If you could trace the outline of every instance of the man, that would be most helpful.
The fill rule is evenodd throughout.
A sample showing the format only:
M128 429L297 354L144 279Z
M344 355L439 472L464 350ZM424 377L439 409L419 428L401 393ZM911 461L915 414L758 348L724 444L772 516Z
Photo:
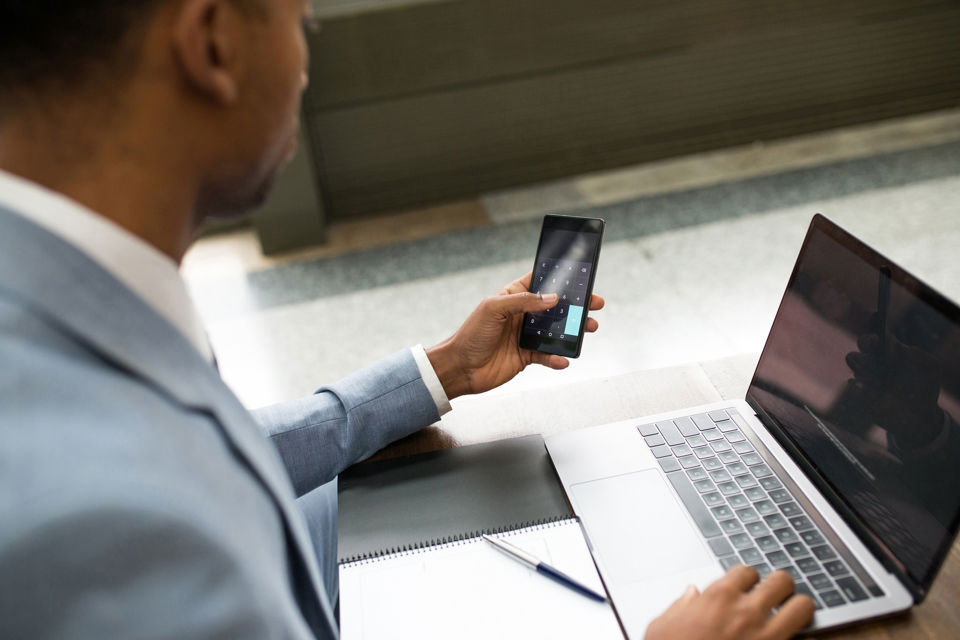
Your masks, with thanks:
M90 0L50 4L10 0L0 12L0 487L0 636L14 638L336 638L335 603L336 473L395 439L436 421L450 398L491 389L533 363L561 369L568 361L516 348L521 313L549 308L557 298L530 294L524 277L483 302L450 339L430 349L402 351L307 398L249 414L221 383L176 267L205 217L239 214L262 201L274 177L293 152L307 53L300 22L309 18L305 0ZM756 571L740 566L701 594L692 588L651 628L650 637L788 637L809 620L813 605L803 597L790 598L772 618L769 611L793 592L789 577L779 572L758 585Z

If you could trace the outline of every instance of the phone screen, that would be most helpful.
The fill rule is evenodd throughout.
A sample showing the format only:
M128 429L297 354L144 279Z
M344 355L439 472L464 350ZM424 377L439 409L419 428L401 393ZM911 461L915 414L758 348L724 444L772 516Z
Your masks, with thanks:
M544 219L531 280L530 291L543 294L556 293L560 299L557 305L543 312L525 314L520 337L520 347L574 358L579 356L595 277L604 226L603 219L548 215Z

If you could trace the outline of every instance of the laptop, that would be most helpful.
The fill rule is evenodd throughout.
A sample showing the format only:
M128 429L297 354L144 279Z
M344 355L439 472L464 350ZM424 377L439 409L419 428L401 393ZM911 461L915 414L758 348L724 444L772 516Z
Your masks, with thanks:
M960 308L818 213L812 221L745 398L567 432L546 439L546 446L573 508L581 521L601 575L628 638L642 638L650 621L664 611L690 583L704 588L736 563L754 566L761 575L784 568L817 605L811 632L903 611L924 599L956 536L960 522Z

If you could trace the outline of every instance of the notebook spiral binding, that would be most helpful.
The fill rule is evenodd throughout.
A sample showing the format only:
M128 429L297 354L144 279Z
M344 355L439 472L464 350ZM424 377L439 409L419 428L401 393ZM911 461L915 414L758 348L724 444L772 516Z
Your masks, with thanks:
M445 548L473 543L480 539L481 535L494 535L518 533L529 529L546 528L557 525L576 518L569 516L557 516L511 525L458 534L380 550L359 555L351 556L340 560L340 566L360 566L381 561L389 557L401 557L414 555L438 548Z

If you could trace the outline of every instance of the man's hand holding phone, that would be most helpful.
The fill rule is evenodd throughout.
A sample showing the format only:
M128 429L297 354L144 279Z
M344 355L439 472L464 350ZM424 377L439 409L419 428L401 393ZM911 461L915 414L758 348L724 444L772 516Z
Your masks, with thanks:
M485 299L471 314L453 336L426 351L448 397L452 399L461 395L479 393L500 386L514 377L529 364L538 364L555 369L563 369L570 364L566 357L520 348L518 338L524 314L548 310L558 304L558 295L530 293L531 272L507 285L496 294ZM604 307L604 298L592 294L588 307L592 312ZM585 332L594 332L599 327L596 319L588 317L584 326Z

